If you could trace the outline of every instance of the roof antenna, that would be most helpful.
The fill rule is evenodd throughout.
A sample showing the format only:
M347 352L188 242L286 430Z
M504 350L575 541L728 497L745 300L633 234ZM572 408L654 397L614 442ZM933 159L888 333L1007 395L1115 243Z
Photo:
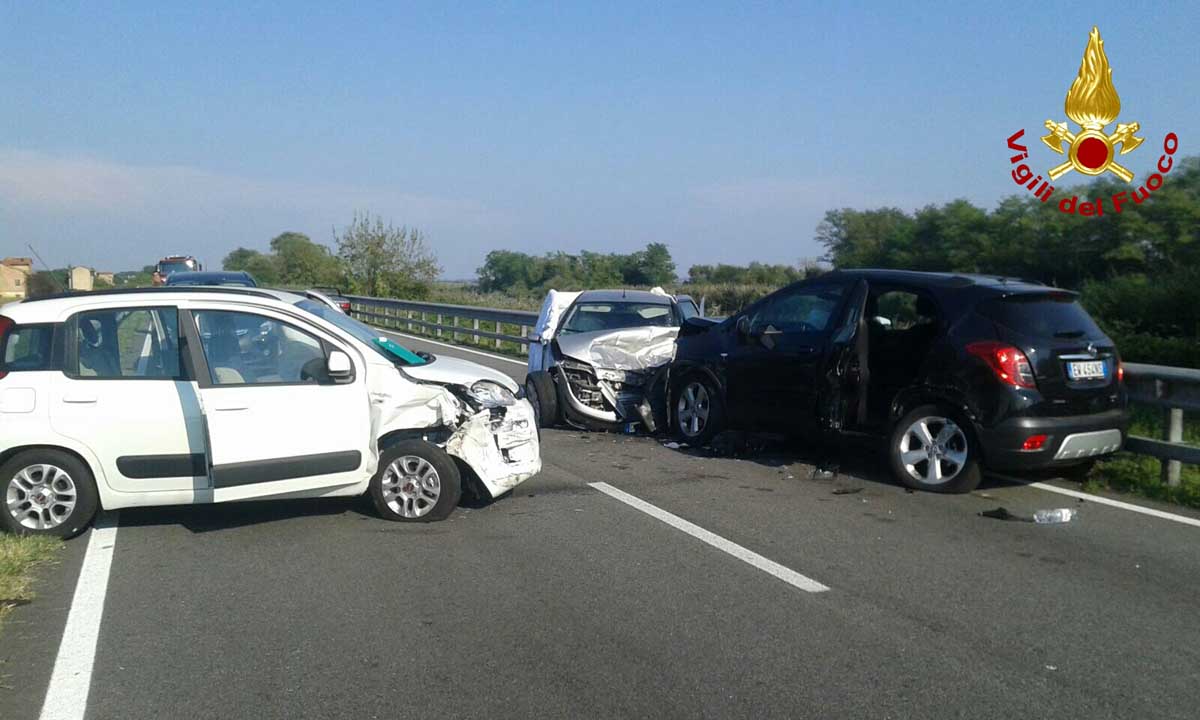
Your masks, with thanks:
M45 268L48 276L61 293L65 289L59 284L52 271L42 258L33 247L31 244L27 243L27 246L32 253Z

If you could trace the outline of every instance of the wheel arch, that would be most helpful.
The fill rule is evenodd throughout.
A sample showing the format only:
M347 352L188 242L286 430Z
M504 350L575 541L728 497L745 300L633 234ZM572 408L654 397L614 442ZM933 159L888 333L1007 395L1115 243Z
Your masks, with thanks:
M981 459L986 460L983 446L980 440L980 431L977 416L966 396L957 390L927 386L914 386L900 391L892 400L885 430L885 437L890 436L898 422L912 410L923 405L936 405L946 407L954 411L965 421L964 426Z
M31 443L10 447L0 453L0 466L4 465L22 452L42 450L51 450L65 453L79 462L91 473L94 485L96 486L99 505L101 510L106 506L107 485L99 465L85 450L62 444L48 443Z

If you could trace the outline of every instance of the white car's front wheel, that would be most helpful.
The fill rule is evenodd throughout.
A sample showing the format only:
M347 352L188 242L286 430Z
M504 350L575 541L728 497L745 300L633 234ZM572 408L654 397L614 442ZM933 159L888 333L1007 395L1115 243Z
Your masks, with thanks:
M369 491L377 510L385 519L403 522L428 522L442 520L451 514L461 498L462 488L460 472L453 460L443 449L422 440L403 440L387 447L381 454L378 469L371 481Z

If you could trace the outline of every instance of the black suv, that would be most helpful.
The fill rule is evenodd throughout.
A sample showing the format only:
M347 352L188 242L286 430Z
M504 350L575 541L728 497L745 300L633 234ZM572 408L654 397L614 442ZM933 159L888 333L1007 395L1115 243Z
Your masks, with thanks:
M1051 468L1069 477L1087 470L1097 457L1120 449L1128 426L1122 365L1114 345L1068 291L1008 278L884 270L839 270L783 288L718 324L690 320L681 331L671 377L669 408L672 428L681 440L702 445L723 428L781 432L820 437L869 434L886 438L888 459L895 477L912 488L965 493L978 486L982 468L1007 472Z

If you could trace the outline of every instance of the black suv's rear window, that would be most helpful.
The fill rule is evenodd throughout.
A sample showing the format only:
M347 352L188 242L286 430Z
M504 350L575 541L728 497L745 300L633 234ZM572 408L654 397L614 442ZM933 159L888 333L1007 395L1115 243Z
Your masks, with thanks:
M31 325L12 328L4 338L3 344L2 367L4 371L26 371L51 369L51 363L53 336L53 325Z
M986 301L979 305L978 310L982 315L1012 330L1027 336L1043 338L1097 338L1105 335L1071 294L1031 294L1010 296L1005 298Z

